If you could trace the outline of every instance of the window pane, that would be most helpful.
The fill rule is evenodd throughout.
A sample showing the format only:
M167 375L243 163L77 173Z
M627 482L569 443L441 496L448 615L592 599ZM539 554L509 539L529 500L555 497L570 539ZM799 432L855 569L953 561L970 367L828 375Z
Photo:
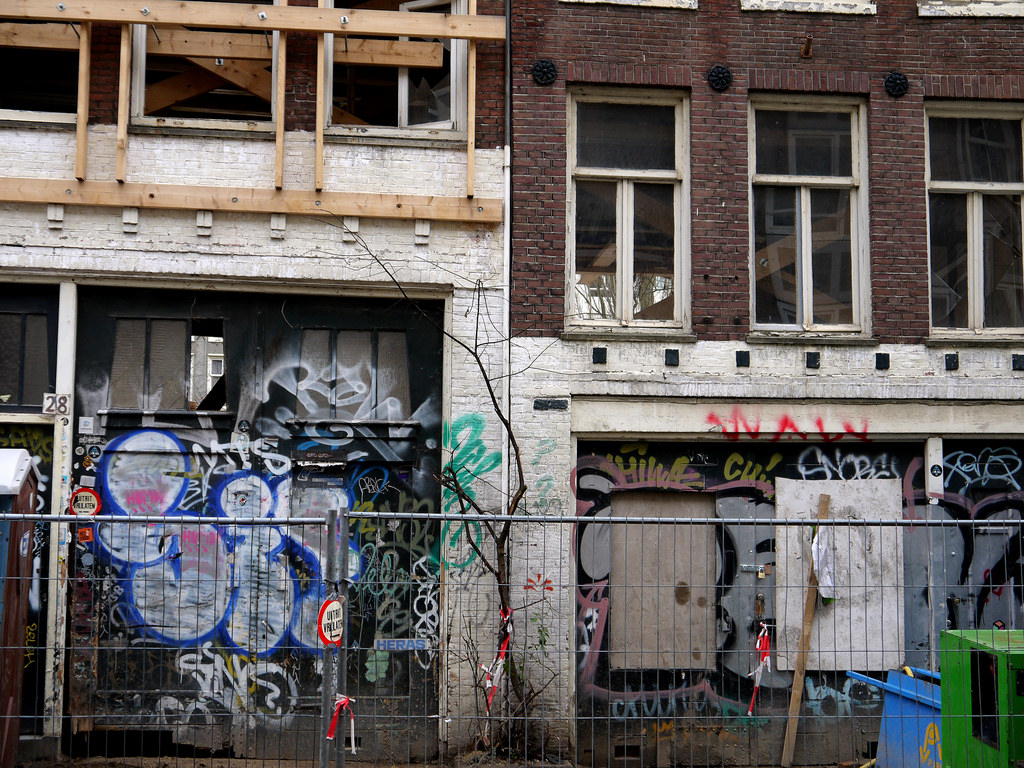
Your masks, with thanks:
M187 377L187 323L182 320L152 320L151 327L148 392L147 409L186 409L185 389Z
M337 336L337 364L334 376L334 387L337 419L371 418L374 404L372 363L373 359L372 334L368 331L338 331Z
M633 316L637 319L674 319L675 232L674 199L674 186L669 184L638 184L634 188Z
M798 227L798 190L793 187L754 187L755 313L757 323L793 324L798 321L797 313L799 292L797 279Z
M756 169L758 173L821 176L852 176L851 124L853 119L850 113L834 113L758 110L755 117L756 145Z
M120 319L115 322L114 350L109 388L110 408L142 408L144 389L146 320Z
M617 261L616 222L617 183L613 182L579 181L575 185L576 197L576 209L575 224L576 231L575 254L576 283L575 287L577 316L583 319L612 318L616 316L616 283Z
M812 322L816 324L839 325L853 323L852 259L850 231L850 212L851 196L849 190L811 190L812 283Z
M1017 120L1004 120L973 118L928 118L931 179L938 180L993 182L1018 182L1022 180L1021 122Z
M942 195L934 194L929 197L932 326L937 327L964 328L968 326L967 199L967 195Z
M22 404L41 405L44 392L49 391L49 365L47 319L45 315L27 315L26 323Z
M0 404L13 405L20 405L19 383L21 364L20 358L22 349L22 314L0 314Z
M1024 327L1024 289L1022 285L1021 236L1021 204L1019 196L987 195L984 199L984 287L985 327Z
M394 420L407 418L410 412L408 364L405 333L391 332L381 332L378 337L377 374L377 418Z
M331 368L331 342L329 330L307 330L302 331L299 369L297 373L298 380L296 384L296 417L300 419L311 418L331 418L331 411L333 372Z
M669 106L578 102L577 107L577 165L586 167L675 170L675 131L675 107Z

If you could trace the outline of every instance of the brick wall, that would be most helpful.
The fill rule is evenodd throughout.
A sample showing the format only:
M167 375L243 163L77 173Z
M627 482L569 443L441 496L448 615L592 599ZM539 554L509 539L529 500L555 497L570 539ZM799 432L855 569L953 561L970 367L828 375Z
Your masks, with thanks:
M913 1L879 2L876 15L741 11L738 0L701 0L697 11L538 0L522 0L513 10L513 230L513 328L522 334L555 335L563 328L565 269L565 161L566 88L574 83L686 89L691 98L692 315L694 332L701 340L739 340L750 331L749 243L746 108L751 92L860 96L868 107L871 317L873 335L882 343L920 342L928 333L928 279L923 102L925 98L1020 99L1024 80L1019 51L1024 40L1024 25L1014 18L921 18ZM718 63L730 67L735 81L725 93L714 92L705 81L706 71ZM551 59L560 75L552 86L536 86L529 71L537 59ZM910 79L910 92L899 100L886 94L883 83L886 72L901 70ZM811 58L803 58L800 51L808 36L813 38Z

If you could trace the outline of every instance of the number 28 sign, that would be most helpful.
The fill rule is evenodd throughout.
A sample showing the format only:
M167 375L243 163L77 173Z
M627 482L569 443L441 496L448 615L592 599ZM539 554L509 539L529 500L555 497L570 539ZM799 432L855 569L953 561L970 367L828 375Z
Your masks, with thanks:
M342 602L337 599L331 598L324 601L320 609L318 617L318 631L321 641L327 645L340 645L343 636L344 622L344 610Z

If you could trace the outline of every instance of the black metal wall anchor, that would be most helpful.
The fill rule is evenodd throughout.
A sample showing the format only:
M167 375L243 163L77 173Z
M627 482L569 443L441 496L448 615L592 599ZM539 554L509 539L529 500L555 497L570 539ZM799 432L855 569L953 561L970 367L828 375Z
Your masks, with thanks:
M544 86L552 84L557 78L557 67L552 61L545 59L541 59L534 63L531 73L536 84Z
M886 92L892 97L897 98L904 96L909 90L909 80L903 73L896 71L892 71L886 74L884 82Z
M711 88L718 92L722 92L728 89L734 80L731 71L723 65L715 65L706 73L706 78Z

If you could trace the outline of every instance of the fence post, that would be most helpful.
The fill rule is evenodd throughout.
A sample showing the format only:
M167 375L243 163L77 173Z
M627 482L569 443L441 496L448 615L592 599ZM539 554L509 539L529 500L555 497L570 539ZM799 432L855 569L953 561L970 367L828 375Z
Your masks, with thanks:
M341 534L335 565L336 570L342 565L338 579L340 583L343 623L346 633L348 629L347 622L348 609L347 600L349 568L349 506L346 498L342 498L341 504L339 529ZM347 645L348 637L343 634L341 642L337 648L337 665L336 696L343 697L347 695L346 671L347 667ZM345 768L344 735L340 739L336 739L335 763L338 768ZM354 727L351 733L352 742L351 747L355 751ZM349 716L355 717L350 703Z
M329 768L331 742L326 739L334 707L334 692L336 688L336 681L333 672L336 649L324 647L323 662L321 708L321 737L319 741L319 768ZM338 540L338 508L333 507L328 510L327 525L326 564L324 578L327 585L327 596L338 590L339 553ZM339 677L343 674L342 670L337 673Z

